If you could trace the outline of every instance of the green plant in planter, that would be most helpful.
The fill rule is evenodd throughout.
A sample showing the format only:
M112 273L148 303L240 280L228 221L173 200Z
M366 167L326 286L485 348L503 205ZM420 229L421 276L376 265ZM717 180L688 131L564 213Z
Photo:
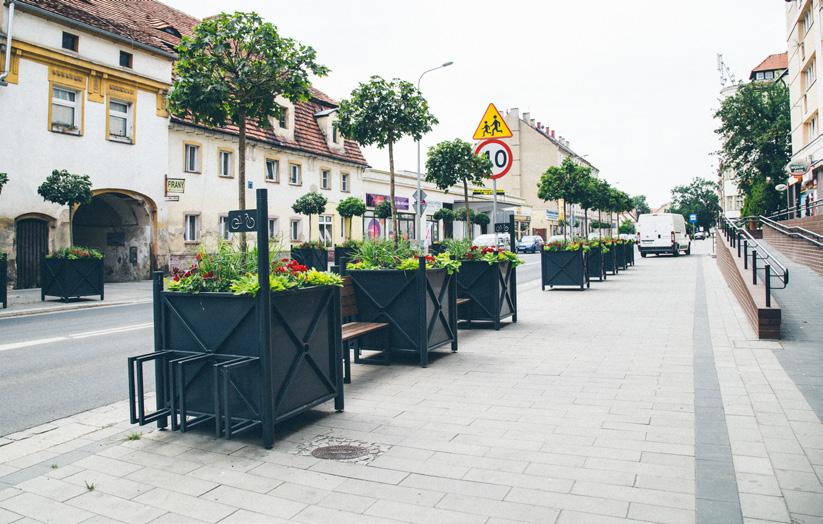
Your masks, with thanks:
M419 252L411 245L409 241L400 239L396 242L387 240L375 240L363 242L353 256L353 262L347 265L347 270L383 270L387 269L408 270L416 270L419 266ZM451 275L460 268L460 261L454 259L447 253L443 253L436 256L425 256L427 269L446 269Z
M66 170L54 170L38 188L38 193L47 201L61 205L67 205L69 209L69 243L73 245L72 218L74 206L90 203L92 199L91 184L89 176L70 173Z
M458 260L468 260L470 251L472 244L471 240L467 239L458 240L454 239L447 239L442 242L446 251L454 258Z
M300 243L298 246L299 249L318 249L325 250L327 246L322 242L318 240L308 241Z
M349 239L338 245L336 246L338 247L350 249L358 249L363 244L363 240L357 240Z
M0 253L0 262L7 261L8 256L7 253L1 252Z
M472 218L472 222L477 225L482 226L486 226L491 222L490 216L486 213L476 213Z
M559 241L557 242L552 242L544 245L544 251L552 252L569 251L581 251L587 252L591 249L589 244L583 241L575 241L563 242Z
M455 220L455 214L453 210L448 208L443 207L435 212L433 215L434 220L441 220L445 222L451 222Z
M311 219L312 215L318 215L324 213L328 202L327 198L316 192L309 192L298 198L292 206L292 208L297 214L307 215L309 222L309 241L311 240L312 224Z
M65 259L69 260L90 259L99 260L103 258L103 254L94 249L76 246L73 246L61 249L47 256L50 259Z
M351 239L352 219L353 216L363 216L366 211L365 203L360 199L356 197L349 197L340 201L336 209L339 215L345 218L346 226L346 238L350 240Z

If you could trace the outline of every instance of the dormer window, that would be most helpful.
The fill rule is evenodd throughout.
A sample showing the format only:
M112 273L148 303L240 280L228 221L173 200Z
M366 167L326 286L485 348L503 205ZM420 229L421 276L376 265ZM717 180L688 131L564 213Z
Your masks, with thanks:
M333 141L334 143L338 143L342 142L342 137L336 125L333 125L332 128Z
M66 32L62 32L62 48L68 50L76 52L78 51L79 37L76 35Z
M289 113L289 109L283 105L279 106L280 110L280 114L278 118L278 124L280 128L284 129L288 129Z

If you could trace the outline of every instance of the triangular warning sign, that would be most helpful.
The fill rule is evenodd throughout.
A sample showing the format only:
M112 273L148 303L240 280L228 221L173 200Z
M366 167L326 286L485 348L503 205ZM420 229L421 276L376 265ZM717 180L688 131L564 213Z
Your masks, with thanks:
M512 137L512 133L502 116L492 102L490 103L475 131L473 137L474 140L481 140L493 138L505 138Z

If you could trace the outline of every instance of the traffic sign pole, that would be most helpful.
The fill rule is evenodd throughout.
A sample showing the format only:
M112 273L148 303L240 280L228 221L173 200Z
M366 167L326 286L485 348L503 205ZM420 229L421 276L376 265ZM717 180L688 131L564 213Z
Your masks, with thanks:
M493 181L493 201L492 220L492 224L496 224L497 212L497 181L496 177ZM497 234L495 230L495 246L497 243Z

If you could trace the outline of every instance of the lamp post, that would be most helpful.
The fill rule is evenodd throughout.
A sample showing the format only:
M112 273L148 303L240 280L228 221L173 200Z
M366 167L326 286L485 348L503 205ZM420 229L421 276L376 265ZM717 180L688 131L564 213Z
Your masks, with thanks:
M421 179L422 175L421 158L421 144L420 140L417 140L417 164L416 183L418 199L417 200L417 220L416 229L418 237L418 241L421 251L425 249L425 240L422 229L423 229L423 220L422 222L423 213L421 200L419 197L421 193ZM441 65L425 71L420 76L417 83L417 90L420 91L420 87L423 76L430 72L447 67L453 64L453 61L448 61Z

